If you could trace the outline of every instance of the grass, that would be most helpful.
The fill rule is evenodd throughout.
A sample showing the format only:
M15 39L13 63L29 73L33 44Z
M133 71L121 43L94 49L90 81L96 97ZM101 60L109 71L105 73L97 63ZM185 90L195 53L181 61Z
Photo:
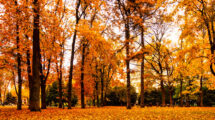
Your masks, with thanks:
M64 120L68 119L72 120L81 119L88 120L86 119L97 120L105 120L109 119L124 120L132 120L143 119L148 120L152 119L161 120L198 120L196 119L205 120L215 120L215 107L161 107L146 107L144 108L134 107L130 110L128 110L124 107L113 107L112 106L108 107L98 108L92 107L84 109L78 108L73 108L69 110L68 109L50 108L43 110L40 112L30 112L26 107L21 110L16 110L16 107L0 107L0 119L6 120L7 119L23 119L42 120L46 120L51 119Z

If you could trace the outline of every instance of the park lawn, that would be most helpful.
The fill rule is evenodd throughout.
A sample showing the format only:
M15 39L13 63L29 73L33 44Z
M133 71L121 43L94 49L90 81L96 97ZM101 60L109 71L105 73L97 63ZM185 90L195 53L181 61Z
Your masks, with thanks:
M215 107L183 107L146 107L144 108L134 107L130 110L128 110L124 107L113 107L112 106L108 107L98 108L92 107L84 109L78 108L73 108L69 110L68 109L50 108L43 110L40 112L31 112L26 108L22 108L24 109L19 111L14 107L0 107L0 120L9 119L20 119L45 120L52 119L63 120L68 119L72 120L79 119L103 120L110 119L122 120L129 119L133 120L140 119L148 119L146 120L152 119L161 120L159 119L168 120L193 120L197 119L208 120L215 120Z

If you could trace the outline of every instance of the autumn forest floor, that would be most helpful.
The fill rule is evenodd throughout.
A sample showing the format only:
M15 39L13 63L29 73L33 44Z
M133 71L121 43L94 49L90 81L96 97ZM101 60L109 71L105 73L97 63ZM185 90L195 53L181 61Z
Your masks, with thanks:
M134 107L130 110L128 110L124 107L114 107L110 106L112 107L95 108L93 107L84 109L76 108L72 108L71 110L65 109L54 108L50 108L43 110L40 112L30 112L27 108L23 108L23 110L16 110L16 107L0 107L0 119L25 119L40 120L55 119L59 120L72 119L72 120L77 119L91 119L93 120L98 119L96 120L112 119L121 120L130 119L134 120L139 119L154 119L161 120L159 119L168 120L180 120L178 119L187 120L195 119L210 120L215 120L215 107L188 107L190 108L182 107L148 107L144 108Z

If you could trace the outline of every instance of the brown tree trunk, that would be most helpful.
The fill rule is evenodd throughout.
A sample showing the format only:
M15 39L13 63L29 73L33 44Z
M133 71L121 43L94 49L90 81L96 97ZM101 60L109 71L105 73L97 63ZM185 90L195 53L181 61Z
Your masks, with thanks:
M173 105L173 101L172 96L173 98L173 91L171 86L169 89L169 95L170 103L170 107L174 106Z
M34 13L33 30L33 55L32 64L33 62L32 69L32 74L33 72L32 81L31 87L30 87L32 90L30 101L30 110L33 111L40 111L40 81L41 83L40 74L40 46L39 29L39 17L40 19L39 12L39 4L38 0L34 0L33 2L34 8Z
M74 55L75 51L74 53L75 47L76 38L77 30L75 30L73 38L72 49L71 57L70 68L69 80L68 85L68 109L71 109L71 99L72 91L71 93L72 89L72 85L73 71L73 66L74 62L73 64L74 59Z
M180 106L183 107L183 93L182 95L183 87L183 80L181 78L180 83Z
M63 105L62 100L62 70L60 70L60 74L59 83L59 108L62 108Z
M64 52L61 52L60 59L60 68L58 80L59 80L59 108L62 108L63 104L62 99L63 92L62 94L62 77L63 75L62 70L63 60L63 56ZM58 68L57 71L58 73Z
M186 107L190 107L190 94L188 92L186 95ZM190 87L191 83L190 79L189 81L188 79L188 87ZM189 89L190 91L190 88Z
M189 94L186 94L186 107L190 107L190 101L189 103L190 97L189 99Z
M82 57L81 70L81 79L80 83L81 89L81 108L85 108L84 92L84 67L85 63L84 65L85 61L85 54L86 44L83 43L82 53Z
M1 91L2 93L1 88L0 86L0 88L0 104L2 104L2 96Z
M103 74L104 74L102 70L103 69L100 69L101 75L101 106L102 108L104 103L103 99L104 101L104 95L103 97L104 93L103 95L104 87L104 79Z
M145 57L144 59L144 53L142 58L141 65L141 91L140 106L143 108L145 106L144 103L144 61ZM144 47L144 28L141 28L141 40L142 50Z
M127 16L127 20L125 24L125 34L126 42L125 40L126 54L126 66L127 80L127 109L131 109L131 100L130 85L130 62L129 57L130 51L129 53L130 45L129 47L130 32L129 23L129 19Z
M31 86L32 88L32 82L31 84L32 80L31 69L30 56L30 52L28 48L26 55L27 55L27 71L28 75L29 89L29 102L30 100L32 97L31 98L32 91ZM29 105L29 110L30 108L30 103Z
M49 74L51 62L51 56L48 60L48 68L46 69L48 69L46 74L44 77L43 69L45 69L45 65L43 68L42 65L40 62L40 72L41 76L40 74L41 80L41 103L42 103L41 107L42 109L46 109L46 82ZM40 61L41 59L41 54L40 56Z
M96 90L96 95L97 107L101 106L100 105L99 100L99 95L98 82L96 80L96 86L95 84Z
M46 84L44 80L42 80L41 83L41 98L42 106L41 107L42 109L46 109Z
M93 106L96 106L95 99L96 101L96 90L94 86L93 95Z
M107 104L106 98L108 98L106 96L107 94L105 89L104 96L103 106L106 106Z
M70 69L69 75L68 88L68 109L71 109L71 102L72 90L72 86L73 72L74 57L75 53L75 46L76 40L77 30L75 29L73 37L72 49L71 54ZM77 26L79 22L80 18L79 13L80 2L82 1L78 0L77 0L76 7L76 25L74 26Z
M18 99L17 110L21 110L22 108L22 85L21 70L21 58L20 49L20 45L19 30L19 21L18 17L19 13L18 5L17 1L15 1L16 11L17 16L16 20L17 18L16 27L16 37L17 51L18 51L17 56L17 64L18 80Z
M161 86L162 100L162 107L165 107L166 103L165 102L165 93L164 82L165 81L161 80Z
M202 86L203 82L202 84L203 78L203 76L201 76L200 81L200 106L203 107L203 91Z

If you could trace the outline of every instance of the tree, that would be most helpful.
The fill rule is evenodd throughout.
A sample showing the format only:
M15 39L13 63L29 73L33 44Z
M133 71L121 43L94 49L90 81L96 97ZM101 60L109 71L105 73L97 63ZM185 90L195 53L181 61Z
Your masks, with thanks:
M32 86L30 87L31 91L30 105L30 110L33 111L40 111L40 96L39 98L40 92L40 80L41 82L40 75L40 48L39 25L39 21L40 17L39 13L40 9L40 2L38 0L34 0L33 3L34 14L33 21L34 19L33 24L34 24L33 27L33 52L32 67L32 71L33 75L32 76L32 80L31 84Z
M129 47L130 39L131 39L130 36L130 20L129 16L130 17L132 13L132 9L131 7L132 1L121 0L117 0L117 6L119 10L122 17L123 25L124 23L125 37L125 41L126 57L126 61L125 59L126 65L127 81L127 109L131 109L131 101L130 84L130 59L129 61L130 55L130 45Z
M80 20L83 15L84 13L85 15L85 10L87 9L88 5L84 5L86 4L81 0L77 0L76 2L75 15L76 20L75 24L75 28L73 36L72 49L71 53L70 68L69 76L68 89L68 109L71 109L71 95L72 87L73 71L73 66L75 51L75 47L76 39L77 31L76 27L78 26ZM81 6L83 3L83 8L82 11L79 11L79 10L82 6Z
M160 86L162 94L162 106L163 106L167 105L165 103L165 80L164 75L166 68L165 64L164 64L166 59L168 59L170 57L168 51L168 50L165 45L165 43L163 44L164 39L166 31L168 30L167 24L165 22L163 17L161 15L158 19L157 17L156 23L152 25L152 29L153 35L151 39L152 41L153 42L148 45L151 51L149 55L145 60L151 65L151 69L155 72L155 75L156 79L160 80Z

